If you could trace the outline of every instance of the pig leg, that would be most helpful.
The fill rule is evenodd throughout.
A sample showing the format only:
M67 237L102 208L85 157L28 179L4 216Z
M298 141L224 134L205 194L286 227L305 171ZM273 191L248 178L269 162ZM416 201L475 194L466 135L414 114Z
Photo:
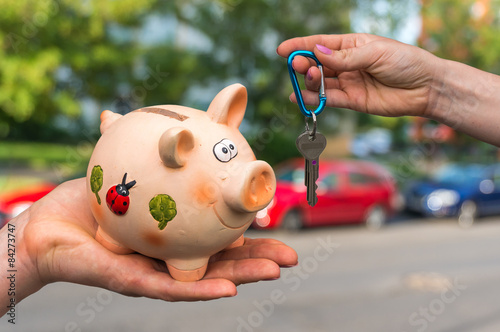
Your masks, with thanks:
M205 262L201 267L193 269L184 268L181 266L185 264L179 264L179 262L176 262L176 266L173 266L170 262L166 262L167 267L170 274L175 280L187 282L191 282L199 280L203 278L207 269L208 263L208 258L202 260ZM191 265L189 262L187 265Z
M239 247L243 245L245 240L244 239L244 235L241 235L239 238L222 250L228 250L234 248Z
M102 245L109 250L117 254L129 254L134 252L134 251L128 248L124 247L117 242L112 239L109 235L104 232L100 226L99 226L96 233L95 239Z

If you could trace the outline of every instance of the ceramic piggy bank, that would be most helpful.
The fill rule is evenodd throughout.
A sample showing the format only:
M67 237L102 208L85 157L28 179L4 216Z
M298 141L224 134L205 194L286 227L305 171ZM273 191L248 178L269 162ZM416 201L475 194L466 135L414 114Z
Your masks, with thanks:
M170 274L177 280L192 281L200 279L204 276L210 256L226 248L243 244L243 233L250 225L257 211L265 207L272 199L276 185L275 175L271 167L263 161L257 161L250 147L238 129L246 110L247 94L245 87L236 83L221 91L214 99L206 112L176 105L165 105L141 108L123 116L105 110L101 115L101 137L97 143L91 158L87 174L87 190L92 212L99 225L96 238L103 246L116 253L123 254L136 252L165 261Z

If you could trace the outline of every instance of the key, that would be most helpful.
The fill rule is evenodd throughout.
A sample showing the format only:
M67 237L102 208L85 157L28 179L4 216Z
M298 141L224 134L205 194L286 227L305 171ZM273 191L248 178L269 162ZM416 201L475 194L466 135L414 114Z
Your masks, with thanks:
M316 193L317 187L316 183L319 176L319 157L324 150L327 142L325 136L318 132L315 133L314 138L311 138L309 131L306 130L297 138L296 143L297 148L304 158L305 160L305 177L304 182L307 189L307 201L310 206L314 206L317 202L317 197Z
M297 138L296 144L299 151L305 159L305 185L307 188L307 200L310 206L314 206L317 202L317 197L316 192L317 186L316 182L319 175L319 157L325 148L326 146L326 139L321 133L316 133L314 141L307 130Z

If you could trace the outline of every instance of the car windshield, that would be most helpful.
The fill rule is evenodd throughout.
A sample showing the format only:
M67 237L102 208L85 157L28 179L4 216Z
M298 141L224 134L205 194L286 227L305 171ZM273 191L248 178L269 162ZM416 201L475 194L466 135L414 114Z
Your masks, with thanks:
M474 182L480 180L484 172L484 167L480 165L468 165L464 166L460 165L449 165L444 167L443 167L433 176L433 180L440 183L457 184L462 184Z

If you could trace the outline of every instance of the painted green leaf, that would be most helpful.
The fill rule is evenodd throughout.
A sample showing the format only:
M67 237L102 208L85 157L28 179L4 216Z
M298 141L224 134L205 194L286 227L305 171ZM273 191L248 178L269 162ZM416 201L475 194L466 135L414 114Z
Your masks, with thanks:
M158 227L161 231L166 227L167 223L173 219L177 215L176 205L175 201L169 195L163 194L159 194L150 200L149 205L150 212L152 216L158 223Z
M99 205L101 204L101 200L99 195L98 193L101 188L102 188L103 182L103 171L101 167L102 166L97 165L95 166L94 166L91 173L90 182L92 192L95 193L97 201Z

